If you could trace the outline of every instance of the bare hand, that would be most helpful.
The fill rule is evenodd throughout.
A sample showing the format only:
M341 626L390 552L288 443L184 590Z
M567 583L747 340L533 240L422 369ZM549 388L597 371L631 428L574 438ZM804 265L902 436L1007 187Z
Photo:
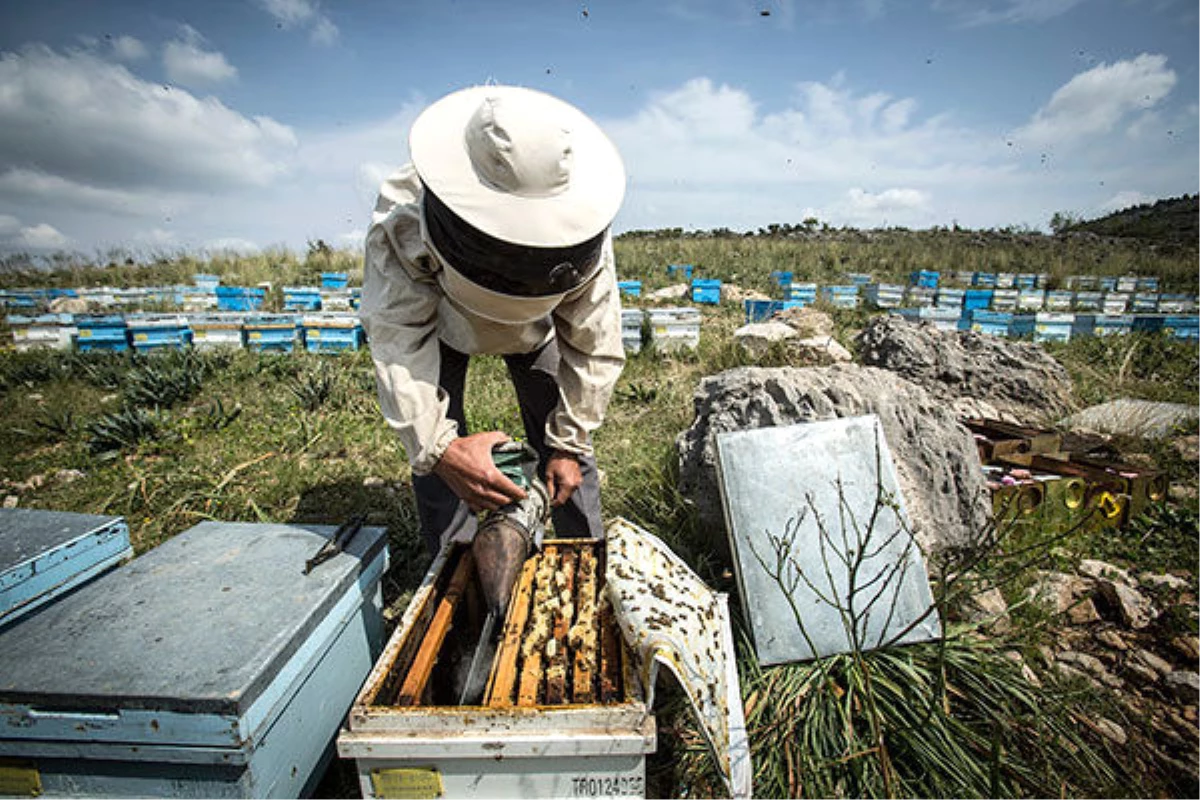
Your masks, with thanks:
M492 458L491 451L495 445L508 441L510 437L500 431L490 431L457 438L449 446L433 470L472 511L496 510L512 502L524 499L527 493L499 471Z
M563 505L582 484L582 474L577 458L572 454L561 451L555 451L547 462L546 471L546 487L551 500L551 505L557 507Z

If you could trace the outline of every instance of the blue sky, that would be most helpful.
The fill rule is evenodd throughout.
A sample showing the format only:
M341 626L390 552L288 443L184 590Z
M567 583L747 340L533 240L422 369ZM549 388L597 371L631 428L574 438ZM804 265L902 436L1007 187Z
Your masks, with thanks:
M422 107L456 88L492 81L536 87L562 97L596 118L626 160L630 185L615 230L668 227L750 229L813 217L837 226L1045 227L1057 210L1088 218L1134 204L1198 191L1198 9L1194 0L726 0L552 2L325 0L105 0L5 0L0 7L0 252L74 250L88 255L118 247L140 255L281 247L301 252L311 239L351 248L361 243L380 178L407 160L407 129Z

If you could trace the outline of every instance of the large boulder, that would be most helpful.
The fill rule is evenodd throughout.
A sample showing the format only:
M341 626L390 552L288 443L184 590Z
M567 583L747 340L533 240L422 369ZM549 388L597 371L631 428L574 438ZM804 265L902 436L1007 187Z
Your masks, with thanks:
M923 387L933 396L948 403L955 414L961 417L1006 418L1016 422L1049 424L1074 408L1071 379L1065 369L1039 345L972 331L943 331L928 323L917 323L895 315L882 315L871 320L858 336L859 353L863 364L885 369Z
M716 468L716 438L719 433L873 414L879 416L894 463L910 520L919 543L929 552L974 544L990 522L990 513L984 481L973 439L942 402L918 386L884 370L849 364L812 368L739 368L702 379L694 394L695 420L677 439L681 491L695 504L703 525L719 531L725 528Z

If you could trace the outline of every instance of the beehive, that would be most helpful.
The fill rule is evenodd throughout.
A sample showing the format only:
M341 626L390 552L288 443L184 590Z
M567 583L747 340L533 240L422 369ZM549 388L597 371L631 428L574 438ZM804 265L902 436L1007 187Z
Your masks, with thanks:
M604 593L604 543L587 540L555 540L526 562L518 578L489 668L485 692L477 705L457 704L484 621L469 547L448 547L435 561L355 703L338 744L340 755L356 759L363 796L569 796L599 785L606 796L641 796L644 792L644 758L655 746L654 720L646 708L644 694Z

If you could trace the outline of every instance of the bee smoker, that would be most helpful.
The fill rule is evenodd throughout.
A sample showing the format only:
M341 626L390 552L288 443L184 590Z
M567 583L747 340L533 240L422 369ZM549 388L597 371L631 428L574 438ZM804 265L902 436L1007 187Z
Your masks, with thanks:
M486 673L486 654L490 651L498 622L504 618L513 587L525 561L540 544L550 506L547 490L537 475L538 455L528 444L512 441L496 446L492 452L493 461L503 474L526 491L526 498L485 514L470 547L487 613L460 699L460 705L476 699L481 694Z

